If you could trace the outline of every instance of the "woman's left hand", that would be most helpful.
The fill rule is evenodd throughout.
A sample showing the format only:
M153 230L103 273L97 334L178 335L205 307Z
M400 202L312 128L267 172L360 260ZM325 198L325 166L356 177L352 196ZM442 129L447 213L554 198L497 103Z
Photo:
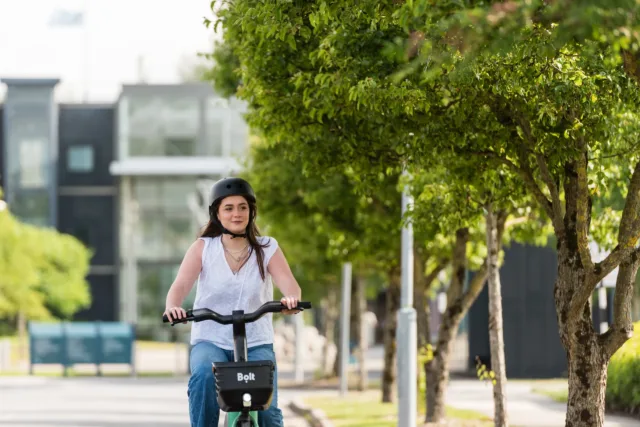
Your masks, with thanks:
M300 312L300 310L293 309L298 306L298 298L293 296L288 296L290 297L284 297L280 300L282 304L286 305L288 309L282 311L283 314L288 315L296 314Z

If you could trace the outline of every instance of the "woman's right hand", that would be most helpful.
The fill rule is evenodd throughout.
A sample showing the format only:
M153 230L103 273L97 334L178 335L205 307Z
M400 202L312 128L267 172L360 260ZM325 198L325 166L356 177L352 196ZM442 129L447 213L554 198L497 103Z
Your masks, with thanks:
M177 306L175 307L166 308L164 315L166 315L169 320L169 322L174 322L174 320L177 320L182 319L187 317L186 312L183 308Z

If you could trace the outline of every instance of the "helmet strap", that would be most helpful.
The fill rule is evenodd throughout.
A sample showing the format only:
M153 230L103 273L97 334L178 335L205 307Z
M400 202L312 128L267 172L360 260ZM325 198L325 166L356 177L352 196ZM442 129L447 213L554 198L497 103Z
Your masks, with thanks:
M223 230L223 234L226 234L231 235L231 239L238 238L245 238L247 237L246 233L240 234L234 233L221 226L222 230Z

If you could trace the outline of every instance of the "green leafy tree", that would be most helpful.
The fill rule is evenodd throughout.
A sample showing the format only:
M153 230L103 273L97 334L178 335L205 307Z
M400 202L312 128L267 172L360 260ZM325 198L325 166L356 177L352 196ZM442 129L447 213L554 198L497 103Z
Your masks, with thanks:
M433 155L433 151L454 152L463 157L477 156L496 167L507 167L551 220L557 242L559 267L554 293L561 340L567 351L569 368L569 394L566 423L573 426L602 425L604 417L604 392L607 365L611 355L632 335L630 304L638 263L637 243L640 223L636 218L640 183L637 142L638 120L638 92L635 77L615 46L586 39L579 44L571 40L563 44L557 26L538 24L520 30L520 37L506 50L465 56L461 48L433 35L434 23L442 11L435 8L407 20L407 31L422 30L430 46L436 44L449 55L449 63L420 71L426 87L444 94L445 108L428 110L432 124L419 135L431 145L425 154ZM600 335L593 330L589 299L597 284L616 267L620 268L617 281L613 323L607 333ZM610 256L598 264L592 260L588 244L591 239L611 250ZM616 193L624 195L624 204L614 202Z
M228 51L234 52L239 64L233 71L238 83L238 95L250 103L249 122L271 143L288 147L282 154L300 160L306 174L337 173L348 164L363 191L379 188L378 178L406 162L414 162L412 144L425 141L414 134L430 124L429 108L440 110L448 108L442 101L447 95L446 91L432 90L426 91L415 81L407 80L400 85L395 84L392 78L400 62L380 55L386 43L405 34L392 15L398 5L390 3L362 2L355 5L349 2L289 4L274 2L235 2L221 14ZM453 254L455 265L449 300L457 304L451 304L445 331L441 331L442 345L439 355L445 358L455 335L456 327L482 288L487 272L483 270L478 274L470 292L463 292L462 287L469 233L468 224L460 224L460 228L446 231L457 236ZM449 372L447 363L438 363L438 372ZM459 211L457 206L449 212L455 216Z
M89 286L85 279L88 272L91 253L81 242L71 236L59 233L52 229L37 227L20 222L11 214L10 209L6 208L0 211L0 318L10 319L20 317L20 321L51 319L57 317L70 318L74 313L90 304Z
M640 24L637 18L640 11L640 5L634 0L540 0L529 1L519 0L476 0L461 2L435 2L428 0L414 0L405 2L402 12L398 13L398 18L410 31L412 36L407 46L414 54L412 60L401 74L419 69L426 61L433 65L449 65L458 61L457 54L464 53L465 66L486 53L508 52L527 40L527 31L536 26L556 29L548 35L549 48L560 47L569 43L587 43L594 42L611 47L610 53L622 62L629 75L640 78L639 56ZM431 66L428 75L433 76L440 74L443 70L436 66Z
M293 255L291 262L303 275L302 280L307 280L306 273L312 278L331 278L333 284L338 284L337 275L343 262L348 261L355 263L355 285L374 272L386 275L389 285L387 292L387 326L385 330L385 356L388 360L383 377L383 393L388 401L393 399L395 377L393 360L395 353L395 314L399 305L399 257L400 195L397 190L397 176L381 177L382 185L370 194L358 192L354 183L354 177L349 171L328 176L304 175L302 162L289 161L283 153L289 148L281 144L275 145L257 144L252 147L251 163L248 168L248 173L261 196L261 211L270 230L286 239L291 248L298 248L300 252ZM316 297L325 296L327 289L320 281L308 287Z

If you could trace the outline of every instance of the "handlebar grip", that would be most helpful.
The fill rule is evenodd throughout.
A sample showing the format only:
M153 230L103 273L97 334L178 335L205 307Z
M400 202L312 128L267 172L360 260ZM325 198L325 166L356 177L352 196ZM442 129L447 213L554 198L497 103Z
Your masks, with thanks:
M191 320L193 320L193 315L192 310L187 310L186 313L187 318L178 319L174 319L171 323L172 326L179 323L186 323ZM165 323L169 323L169 321L168 317L165 313L162 318L164 324Z
M302 309L311 309L312 307L312 306L311 302L298 302L297 308Z

